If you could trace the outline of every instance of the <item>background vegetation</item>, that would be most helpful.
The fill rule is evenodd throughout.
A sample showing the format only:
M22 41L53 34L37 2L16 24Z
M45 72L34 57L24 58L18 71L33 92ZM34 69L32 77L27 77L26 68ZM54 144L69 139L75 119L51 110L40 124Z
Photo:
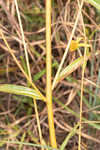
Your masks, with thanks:
M49 29L45 27L47 17L45 14L50 15L46 8L46 0L17 0L4 0L0 2L0 76L0 150L33 150L44 149L75 150L100 150L100 70L100 19L100 4L99 0L85 0L87 1L79 0L52 0L51 3L52 10L51 17L51 36L49 41L50 43L47 43L46 35ZM48 82L46 82L47 76L52 84L50 88L52 96L53 106L54 121L55 127L54 132L50 131L52 133L49 137L49 129L52 130L52 126L48 125L48 120L50 121L49 113L53 113L48 108L53 107L48 104L46 97L47 95L46 87L48 86ZM52 61L51 65L52 69L52 78L50 79L47 72L47 64L50 64L48 61L46 47L51 43L52 50L52 56L49 61ZM53 138L56 143L51 143Z

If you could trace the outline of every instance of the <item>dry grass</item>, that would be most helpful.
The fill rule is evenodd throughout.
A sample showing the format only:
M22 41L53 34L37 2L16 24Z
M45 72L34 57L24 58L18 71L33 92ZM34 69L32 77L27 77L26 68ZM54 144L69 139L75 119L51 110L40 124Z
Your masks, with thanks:
M100 94L99 90L100 86L100 62L99 58L100 52L100 34L99 32L100 12L88 3L84 3L81 11L77 0L58 0L56 1L52 1L52 23L51 21L52 33L51 37L52 45L52 76L53 108L55 128L58 149L62 150L64 145L64 140L66 141L64 150L75 150L79 149L84 150L99 150L100 144L100 115L99 117L100 109ZM14 0L7 0L3 1L0 1L0 30L2 33L0 37L0 84L11 84L34 88L44 101L38 100L36 105L31 97L27 97L18 95L0 93L0 149L11 150L33 150L44 149L38 146L50 145L49 138L49 130L48 123L47 108L45 103L46 99L45 97L46 93L46 46L45 35L46 31L45 24L45 1L40 0L30 1L20 0L18 1L19 11L20 12L23 31L21 29L17 15ZM74 45L75 48L71 53L70 44L72 40L78 45ZM64 70L69 64L73 64L71 67ZM74 63L78 58L82 58L78 62ZM3 35L9 46L4 42ZM81 42L85 46L78 46ZM82 38L77 44L76 40ZM84 65L87 60L87 65L83 68ZM86 54L88 50L89 56ZM80 105L80 100L81 102L81 108Z

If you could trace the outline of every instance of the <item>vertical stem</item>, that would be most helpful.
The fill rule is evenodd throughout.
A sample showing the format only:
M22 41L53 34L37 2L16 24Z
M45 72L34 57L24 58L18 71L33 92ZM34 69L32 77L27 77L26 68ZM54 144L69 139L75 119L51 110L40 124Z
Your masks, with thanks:
M20 13L18 6L17 0L14 0L16 8L18 19L21 33L22 37L23 46L24 46L25 57L28 71L29 78L31 79L31 73L30 68L28 55L27 48L25 40L24 33L23 29L22 24Z
M49 128L50 138L50 142L52 147L55 148L57 147L56 140L55 132L54 123L53 115L52 100L52 90L51 79L52 81L51 76L51 62L52 64L51 58L52 60L51 53L51 0L46 0L46 87L47 85L46 90L47 105L48 113L48 118Z
M40 123L38 111L36 100L36 99L33 98L34 106L36 116L38 129L40 141L40 142L43 146L44 145L43 141L44 142L43 140L41 128ZM44 150L44 148L41 148L41 150Z
M86 45L87 45L86 40L85 27L82 14L81 12L81 17L83 28L84 35L85 39L85 47L84 51L85 49L84 53L84 57L82 69L82 73L81 86L81 90L80 103L80 120L79 124L80 122L79 129L79 139L78 146L78 150L81 150L81 144L82 138L81 140L82 134L82 113L83 109L82 111L83 107L83 96L84 92L83 94L84 90L84 78L86 63L87 63L86 60L86 48L87 50ZM79 0L78 0L78 4L79 8L81 7L79 3ZM84 3L84 0L81 1Z

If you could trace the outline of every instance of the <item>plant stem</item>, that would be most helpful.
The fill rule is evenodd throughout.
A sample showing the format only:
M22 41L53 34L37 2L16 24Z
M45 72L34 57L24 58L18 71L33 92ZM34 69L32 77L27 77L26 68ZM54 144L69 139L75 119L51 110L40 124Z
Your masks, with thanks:
M47 0L46 3L46 95L47 101L48 117L49 129L50 137L50 141L51 145L53 148L57 148L56 139L55 133L54 122L53 114L52 101L52 92L51 77L51 62L52 64L51 58L52 60L51 53L51 0Z

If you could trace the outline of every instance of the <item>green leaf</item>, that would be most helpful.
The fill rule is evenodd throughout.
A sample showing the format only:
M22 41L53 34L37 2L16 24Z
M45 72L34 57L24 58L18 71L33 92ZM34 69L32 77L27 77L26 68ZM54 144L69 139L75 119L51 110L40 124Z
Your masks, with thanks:
M46 70L47 69L43 69L43 70L39 72L35 75L34 74L33 80L36 81L39 79L45 74Z
M57 82L58 82L66 77L76 70L79 66L83 64L84 60L84 56L78 58L70 64L64 69L62 70L58 77ZM85 62L86 61L87 61L90 55L90 54L91 53L87 54Z
M100 10L100 0L86 0L84 1L89 3L99 10Z
M47 69L43 69L43 70L35 74L33 78L33 81L37 81L38 80L45 74L46 70ZM53 68L57 66L57 62L55 62L52 64L52 68Z
M10 93L13 94L27 96L37 99L41 99L40 95L33 89L26 87L18 85L6 84L1 84L0 87L0 92Z
M70 139L71 138L76 134L77 130L78 126L79 128L79 123L75 125L75 126L69 134L68 134L63 142L60 147L60 150L64 150Z
M8 140L10 141L6 140L1 140L0 142L5 143L15 144L19 145L20 144L24 145L29 146L40 148L42 148L50 150L59 150L56 148L54 148L47 145L43 145L31 143L24 142L16 141L12 141Z

